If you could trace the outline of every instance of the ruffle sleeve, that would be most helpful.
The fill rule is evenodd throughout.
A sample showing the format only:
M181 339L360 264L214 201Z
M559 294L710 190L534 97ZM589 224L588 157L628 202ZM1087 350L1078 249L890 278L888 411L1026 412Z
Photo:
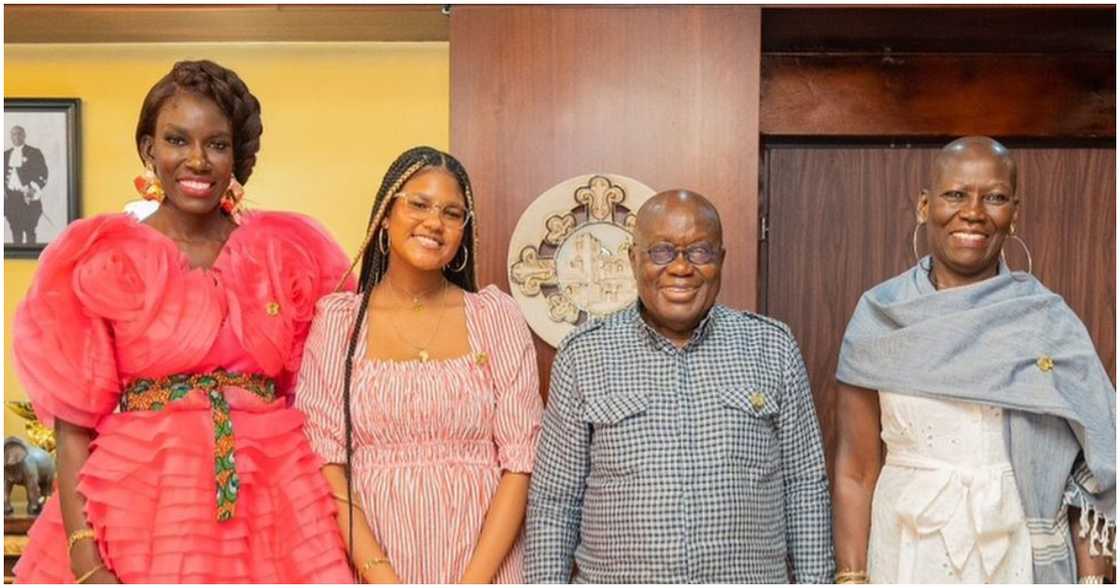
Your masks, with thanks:
M307 340L295 390L295 407L304 413L306 419L304 431L313 450L329 463L345 463L344 412L342 400L346 353L359 299L357 295L349 292L339 292L323 297L318 303Z
M319 223L303 215L278 212L254 212L245 214L241 230L252 228L243 238L226 246L233 246L229 256L230 274L235 277L226 284L231 325L242 344L266 373L275 377L298 373L304 345L318 299L334 290L350 263L342 249ZM348 291L353 289L353 279L342 286Z
M480 318L482 344L490 357L489 361L496 399L494 436L498 449L498 460L502 469L515 472L531 473L540 433L543 403L540 395L536 354L531 334L515 300L494 286L488 286L477 294L483 306Z
M13 352L17 374L25 388L40 421L51 428L57 418L82 427L93 428L102 417L112 411L119 395L119 381L113 336L104 313L110 306L101 304L98 296L88 290L82 277L96 270L88 264L105 240L122 231L128 231L129 220L118 215L106 215L73 222L41 254L38 267L27 295L19 305L13 319ZM116 270L114 276L128 273Z

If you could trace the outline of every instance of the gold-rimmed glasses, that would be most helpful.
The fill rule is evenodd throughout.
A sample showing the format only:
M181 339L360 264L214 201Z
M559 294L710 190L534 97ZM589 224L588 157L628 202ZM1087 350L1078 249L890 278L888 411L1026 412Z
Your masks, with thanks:
M446 225L452 228L459 229L464 228L474 213L459 204L437 204L432 202L430 197L425 194L402 192L392 196L404 201L406 214L416 220L422 220L433 214L437 214L439 219Z

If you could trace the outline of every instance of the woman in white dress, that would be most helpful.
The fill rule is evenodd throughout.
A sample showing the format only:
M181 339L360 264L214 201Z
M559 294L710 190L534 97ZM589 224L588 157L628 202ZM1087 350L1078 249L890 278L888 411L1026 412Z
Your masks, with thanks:
M921 192L917 208L918 226L925 225L931 255L910 270L864 293L846 332L837 375L839 440L833 487L834 533L838 583L1006 583L1099 582L1107 571L1114 538L1115 462L1115 393L1082 325L1061 299L1024 272L1010 272L1000 258L1005 239L1013 234L1019 207L1014 164L1005 147L986 137L966 137L947 144L936 160L932 188Z

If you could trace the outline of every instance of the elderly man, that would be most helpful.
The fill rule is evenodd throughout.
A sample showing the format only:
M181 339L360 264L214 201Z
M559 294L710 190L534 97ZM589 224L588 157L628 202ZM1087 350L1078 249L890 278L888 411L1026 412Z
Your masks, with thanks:
M4 151L5 215L13 235L13 243L21 245L36 244L36 230L42 211L41 193L47 182L48 170L42 151L25 143L26 131L22 126L15 125L10 129L12 147Z
M630 259L641 299L634 306L575 330L561 344L553 366L550 393L529 499L525 551L526 581L540 583L754 583L831 582L834 567L830 533L830 503L820 433L799 348L785 324L754 314L716 305L723 256L721 223L716 209L701 195L684 190L657 193L640 210Z

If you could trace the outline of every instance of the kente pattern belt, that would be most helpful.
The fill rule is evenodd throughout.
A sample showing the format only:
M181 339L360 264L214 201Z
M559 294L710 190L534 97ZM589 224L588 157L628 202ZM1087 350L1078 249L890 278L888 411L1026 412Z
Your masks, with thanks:
M201 390L206 393L210 404L215 444L215 468L217 507L217 521L222 522L231 520L235 513L239 487L239 478L235 467L233 430L229 405L222 390L225 386L234 386L247 390L268 403L276 398L274 379L258 374L242 374L218 369L212 372L192 374L177 374L155 379L137 379L128 384L120 399L120 412L148 410L153 411L163 410L169 404L184 398L193 390Z

